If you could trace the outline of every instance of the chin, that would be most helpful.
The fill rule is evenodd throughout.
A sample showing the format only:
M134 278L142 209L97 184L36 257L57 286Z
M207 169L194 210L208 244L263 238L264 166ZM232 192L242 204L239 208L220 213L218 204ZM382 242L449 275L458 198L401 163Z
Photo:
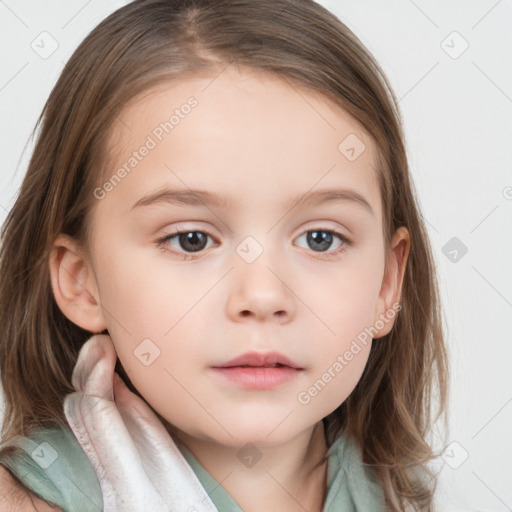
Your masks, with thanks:
M292 421L293 414L283 421L286 415L277 417L269 414L265 421L259 414L259 422L249 416L239 417L232 417L228 420L224 418L218 420L218 422L196 423L189 425L173 425L168 429L173 433L177 432L179 438L181 434L212 443L239 449L250 443L262 448L282 445L299 435L309 425L299 425Z
M230 427L229 432L233 435L231 436L223 430L221 433L217 432L207 437L212 441L216 443L235 448L241 448L248 444L253 444L261 448L268 447L278 446L288 442L300 432L294 431L292 432L287 428L280 426L276 428L280 421L272 422L272 425L265 423L262 425L255 425L254 422L249 426L241 423L238 427Z

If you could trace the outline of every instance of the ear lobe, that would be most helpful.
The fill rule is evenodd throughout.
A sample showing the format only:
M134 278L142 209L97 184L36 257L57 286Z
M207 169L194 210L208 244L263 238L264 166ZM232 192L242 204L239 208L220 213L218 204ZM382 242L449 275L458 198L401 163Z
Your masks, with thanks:
M374 324L384 315L392 309L397 311L397 305L400 301L403 282L408 257L410 249L410 236L407 228L401 226L394 234L391 241L391 248L389 254L387 273L385 273L379 295ZM373 338L379 338L388 334L391 330L394 324L395 313L392 317L391 315L385 317L384 325Z
M100 303L97 284L90 263L77 243L69 235L60 234L55 241L49 259L49 265L52 290L57 304L64 315L71 321L83 329L97 334L107 328Z

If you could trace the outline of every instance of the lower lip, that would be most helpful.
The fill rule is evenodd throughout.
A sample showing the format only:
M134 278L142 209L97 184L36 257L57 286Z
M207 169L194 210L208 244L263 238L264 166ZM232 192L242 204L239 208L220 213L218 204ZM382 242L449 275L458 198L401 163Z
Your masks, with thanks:
M214 372L247 389L271 389L287 382L299 375L302 370L285 366L279 367L248 367L236 366L234 367L211 367Z

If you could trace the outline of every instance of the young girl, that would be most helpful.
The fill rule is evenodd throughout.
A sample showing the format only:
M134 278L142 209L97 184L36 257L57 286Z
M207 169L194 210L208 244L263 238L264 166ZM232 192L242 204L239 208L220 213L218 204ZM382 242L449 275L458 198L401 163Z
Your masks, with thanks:
M40 132L21 190L3 228L0 267L1 376L6 402L0 454L3 484L0 510L12 510L17 499L21 510L110 511L162 510L275 511L432 510L436 479L427 464L435 455L428 442L429 430L447 407L447 362L433 257L410 179L397 102L378 64L349 29L328 10L309 0L137 0L109 15L81 44L67 63L38 121Z

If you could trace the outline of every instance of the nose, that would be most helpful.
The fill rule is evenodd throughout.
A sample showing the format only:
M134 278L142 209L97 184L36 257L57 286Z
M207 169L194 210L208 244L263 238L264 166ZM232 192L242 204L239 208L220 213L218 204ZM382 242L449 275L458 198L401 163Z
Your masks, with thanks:
M280 323L287 323L294 317L296 305L295 297L289 284L289 275L279 264L275 264L277 258L271 258L264 253L255 261L248 263L242 260L236 262L235 267L231 273L229 286L231 287L226 306L228 316L234 321L239 322L251 318L257 321L276 321Z

